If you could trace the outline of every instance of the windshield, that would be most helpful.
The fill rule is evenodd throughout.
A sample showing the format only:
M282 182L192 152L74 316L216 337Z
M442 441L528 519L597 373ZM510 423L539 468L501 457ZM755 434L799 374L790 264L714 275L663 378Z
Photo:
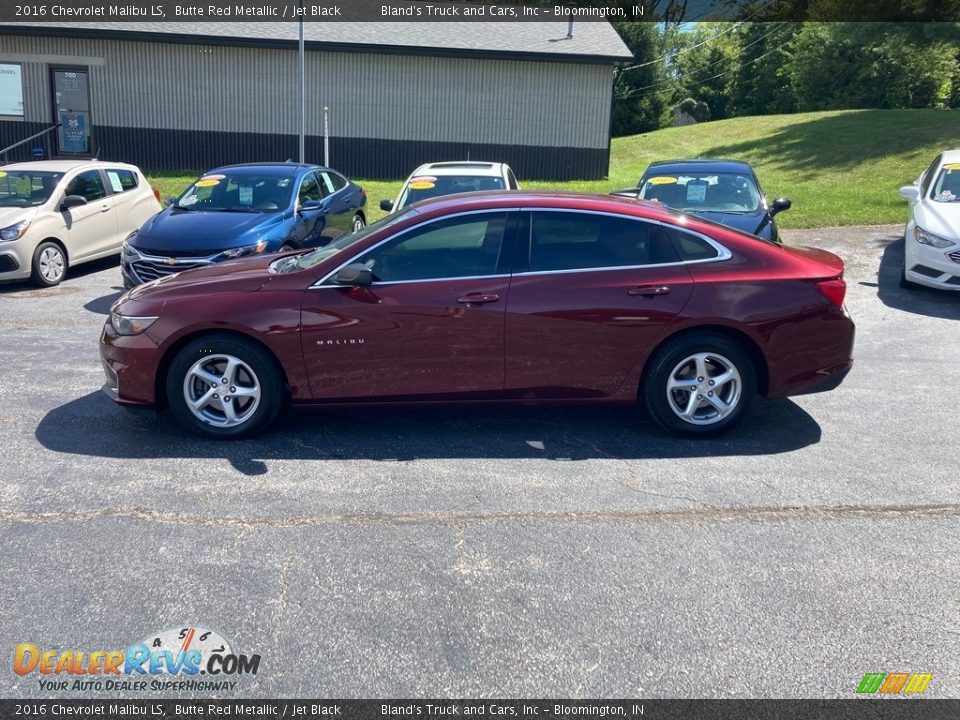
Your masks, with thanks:
M301 269L312 268L336 254L362 240L380 229L391 226L417 214L416 210L408 209L402 212L393 213L361 229L347 235L342 236L330 244L301 256L297 259L296 268Z
M448 175L440 176L425 176L411 178L401 193L398 208L402 208L419 201L438 196L479 191L500 190L505 188L502 178L493 176Z
M292 169L289 174L267 173L258 173L249 169L235 170L228 169L207 174L195 181L176 201L174 208L198 211L266 212L284 210L289 207L293 188L295 184L295 174Z
M939 176L934 184L931 193L931 198L937 202L956 202L960 201L960 163L949 163L944 165Z
M64 173L46 172L27 170L12 170L4 171L0 170L0 206L7 207L33 207L41 205L49 200Z
M703 173L657 173L648 177L641 187L638 198L658 201L670 207L693 212L719 212L752 213L759 211L761 200L759 191L752 177L744 174L707 172Z

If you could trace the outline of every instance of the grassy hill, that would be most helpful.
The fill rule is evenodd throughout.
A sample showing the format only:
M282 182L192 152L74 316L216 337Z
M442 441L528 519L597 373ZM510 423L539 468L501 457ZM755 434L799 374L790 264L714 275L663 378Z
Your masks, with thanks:
M912 182L943 148L960 146L960 114L956 111L917 110L852 110L737 118L613 139L609 179L600 181L551 182L519 178L524 189L554 189L605 193L615 189L634 186L648 163L653 160L689 157L715 157L746 160L753 165L769 199L782 195L791 198L794 207L777 218L782 227L809 227L906 222L906 202L897 194L900 186ZM357 181L367 189L370 220L383 216L378 200L395 197L403 181ZM165 196L179 194L197 175L190 173L161 173L151 176L151 181ZM451 158L423 158L427 161Z

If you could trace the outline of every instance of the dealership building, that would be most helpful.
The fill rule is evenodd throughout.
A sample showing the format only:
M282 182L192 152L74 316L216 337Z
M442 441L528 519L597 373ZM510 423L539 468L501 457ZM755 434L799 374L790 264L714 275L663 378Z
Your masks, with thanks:
M571 28L561 20L547 22L305 23L306 161L323 163L325 106L330 165L357 178L400 178L422 162L471 159L508 162L522 179L595 179L607 176L614 67L632 61L630 52L608 22L578 22ZM301 120L298 23L275 22L93 22L0 24L0 149L43 132L5 155L7 161L44 157L96 157L131 162L150 170L200 170L222 164L298 158Z

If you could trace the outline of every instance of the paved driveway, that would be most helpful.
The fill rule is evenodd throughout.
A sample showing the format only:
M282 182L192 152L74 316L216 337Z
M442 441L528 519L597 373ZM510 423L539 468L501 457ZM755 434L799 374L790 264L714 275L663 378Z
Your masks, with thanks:
M960 697L960 489L955 417L960 399L960 298L898 288L902 227L786 232L786 239L835 250L848 260L848 305L858 325L855 369L836 392L759 404L752 418L722 440L692 441L663 436L644 415L612 410L501 409L290 414L266 437L244 442L206 442L184 435L170 417L130 417L99 393L98 330L119 289L119 270L110 262L77 273L59 288L39 291L20 285L0 288L0 695L20 697L112 696L108 693L40 691L36 673L21 678L10 671L14 645L25 642L58 649L121 649L168 628L196 625L217 630L240 651L262 655L260 670L220 696L850 697L864 672L934 672L927 695Z

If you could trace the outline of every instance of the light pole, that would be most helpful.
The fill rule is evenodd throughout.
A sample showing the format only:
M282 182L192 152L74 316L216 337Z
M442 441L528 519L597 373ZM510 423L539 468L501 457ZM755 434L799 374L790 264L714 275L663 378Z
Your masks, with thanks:
M299 19L299 46L300 82L300 119L299 142L299 161L301 164L305 163L305 130L306 118L305 95L305 60L304 37L303 12L303 4L301 0L299 7L300 12Z

